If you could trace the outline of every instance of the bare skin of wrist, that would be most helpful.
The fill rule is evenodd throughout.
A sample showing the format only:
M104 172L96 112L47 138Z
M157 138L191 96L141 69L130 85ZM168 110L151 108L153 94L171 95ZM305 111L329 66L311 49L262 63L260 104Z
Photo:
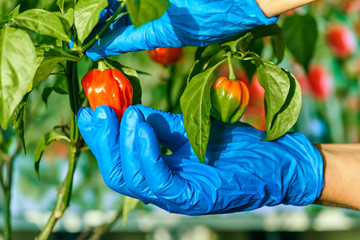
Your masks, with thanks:
M315 1L316 0L255 0L258 5L266 17L272 17L280 14L284 12L288 11Z
M351 209L360 210L360 185L359 187L360 179L360 144L318 144L320 145L315 145L321 154L322 154L324 166L324 175L325 185L319 198L314 202L317 204L328 206L342 207Z

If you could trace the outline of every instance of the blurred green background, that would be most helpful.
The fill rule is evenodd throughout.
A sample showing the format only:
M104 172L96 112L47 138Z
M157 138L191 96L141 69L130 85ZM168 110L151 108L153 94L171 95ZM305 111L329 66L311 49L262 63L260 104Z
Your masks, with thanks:
M294 59L293 55L287 50L281 65L291 71L300 82L303 90L303 107L298 121L293 130L303 132L313 143L360 143L360 54L359 47L360 25L360 1L319 0L310 5L282 15L278 22L281 27L285 19L296 14L308 14L316 19L318 37L311 64L320 64L325 71L311 76ZM110 233L104 235L103 239L210 239L263 239L267 240L300 239L352 240L360 239L360 213L350 210L316 206L300 207L281 206L270 208L263 208L255 211L222 215L192 217L170 214L152 206L141 205L131 213L126 227L121 227L121 221L116 222ZM66 144L61 142L53 142L45 153L41 165L41 182L37 180L33 167L33 153L37 143L44 134L58 125L69 122L68 96L52 92L46 104L42 99L43 90L57 82L61 84L63 79L58 76L52 76L31 94L27 111L27 120L25 134L27 154L21 153L15 159L12 206L14 239L33 239L44 223L56 199L56 188L66 174L68 149ZM115 216L123 197L109 189L104 183L100 175L95 158L89 152L80 156L74 181L73 194L70 207L57 225L51 239L87 239L89 230L108 222ZM185 47L182 59L174 66L164 67L152 61L145 52L129 53L111 58L126 65L147 73L139 75L143 92L142 101L144 105L180 114L179 99L186 83L187 74L193 64L196 47ZM339 57L332 51L326 36L329 26L335 23L340 23L348 29L356 40L355 47L347 57ZM56 0L44 0L10 1L0 0L0 18L6 15L17 5L21 3L21 11L31 8L39 8L57 11ZM242 119L259 128L263 128L263 106L250 106ZM257 41L257 51L266 59L274 60L269 39ZM251 84L254 72L246 66L236 62L236 73ZM79 63L78 73L80 78L92 67L92 61L86 58ZM311 81L323 82L321 88L329 89L325 97L318 97L321 92ZM10 128L2 133L3 138L16 139L14 132ZM215 76L227 74L226 66L221 66ZM3 210L3 204L0 200L0 215ZM4 224L1 217L0 228Z

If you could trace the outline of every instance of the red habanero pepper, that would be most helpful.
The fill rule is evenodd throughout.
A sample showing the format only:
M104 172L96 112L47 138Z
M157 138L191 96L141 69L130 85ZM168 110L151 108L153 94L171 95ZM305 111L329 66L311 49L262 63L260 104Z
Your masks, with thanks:
M120 120L126 109L126 108L132 104L133 93L133 89L131 84L127 78L117 69L106 69L100 72L97 68L90 71L82 78L81 83L83 87L90 104L90 106L93 110L101 105L108 105L113 109Z
M183 48L181 47L176 48L174 47L168 47L162 48L164 47L159 47L148 51L148 56L153 60L156 62L165 66L170 65L172 65L178 62L182 56L183 52Z
M211 115L218 120L228 123L233 123L238 121L241 117L245 111L249 101L249 91L245 83L241 81L235 80L234 81L230 80L226 77L221 77L216 80L211 89L211 100L212 104L211 111Z

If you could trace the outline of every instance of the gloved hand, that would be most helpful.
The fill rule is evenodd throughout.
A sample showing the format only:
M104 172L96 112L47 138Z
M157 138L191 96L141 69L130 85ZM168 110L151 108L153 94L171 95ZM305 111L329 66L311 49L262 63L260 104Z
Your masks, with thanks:
M115 191L139 199L145 203L152 203L170 212L192 215L225 213L255 209L266 205L271 206L279 204L304 205L311 204L320 194L324 184L322 159L319 153L304 135L297 133L290 133L272 142L257 140L264 137L264 133L245 123L226 124L215 120L212 123L209 143L206 155L207 164L200 163L190 145L184 129L183 116L167 113L137 104L127 109L120 123L114 111L107 106L99 106L94 112L89 108L82 108L78 114L78 124L82 135L97 159L102 176L106 184ZM172 151L172 155L163 155L160 150L159 143Z
M86 52L89 57L95 61L97 59L129 52L152 49L158 47L202 46L222 41L237 35L244 31L260 25L267 25L275 22L278 17L267 18L263 13L254 0L223 0L219 1L211 0L170 0L170 6L163 16L158 19L147 23L135 29L127 15L118 19L92 47ZM99 24L101 25L118 7L120 3L115 0L109 0L109 7L101 13Z

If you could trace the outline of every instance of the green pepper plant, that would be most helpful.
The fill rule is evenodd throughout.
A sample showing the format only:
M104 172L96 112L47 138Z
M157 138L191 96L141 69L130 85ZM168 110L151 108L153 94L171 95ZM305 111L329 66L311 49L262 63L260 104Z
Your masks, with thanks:
M29 95L52 75L62 75L66 77L65 84L55 83L53 87L45 88L42 96L45 102L52 90L69 96L70 126L61 126L47 133L40 139L34 153L34 163L35 173L40 181L41 168L40 163L44 152L49 144L54 141L68 142L69 150L67 174L57 189L57 200L49 217L36 239L48 239L58 221L64 214L70 203L73 183L77 163L86 146L80 135L76 120L76 114L80 107L88 104L84 91L79 85L78 72L78 62L87 56L83 53L100 38L114 20L128 13L135 27L158 18L169 8L169 0L140 1L130 0L122 1L119 8L95 36L90 35L98 22L100 12L109 5L107 0L56 0L56 10L52 11L34 8L21 12L21 5L17 6L1 20L0 29L0 125L3 130L7 129L9 124L14 129L22 143L25 152L26 144L24 135ZM295 77L287 70L270 60L276 60L278 64L284 59L285 39L300 33L292 31L292 26L305 21L310 29L315 27L311 16L297 16L283 23L287 30L283 32L278 25L261 26L245 32L233 39L223 42L197 48L193 65L189 71L186 86L181 84L182 91L176 103L170 96L171 90L169 86L168 93L169 104L168 110L180 109L184 117L186 131L191 144L200 161L205 163L205 156L211 125L211 111L212 107L211 91L214 71L227 61L230 69L229 79L234 80L233 62L235 61L251 69L252 74L256 71L260 84L265 90L266 128L266 137L263 141L270 141L280 137L293 127L300 113L302 99L301 89ZM140 103L142 95L138 71L113 60L106 59L100 64L104 63L110 68L117 68L131 82L133 90L133 103ZM288 48L306 69L310 61L316 36L306 38L306 48L311 48L301 53L290 43ZM264 38L271 39L273 53L268 61L256 52L255 43ZM10 214L10 201L6 201L5 210L4 240L10 239L11 227ZM124 218L139 201L125 197L122 213ZM5 198L10 199L11 184L3 185L3 175L0 176ZM9 174L12 170L12 165L1 161L0 170L7 167ZM167 66L170 75L175 73L174 66ZM243 104L235 122L241 116L245 109ZM225 100L220 99L217 104L226 104ZM303 35L304 29L296 28ZM125 6L128 12L122 11ZM9 159L14 158L6 153ZM68 46L72 41L72 48Z

